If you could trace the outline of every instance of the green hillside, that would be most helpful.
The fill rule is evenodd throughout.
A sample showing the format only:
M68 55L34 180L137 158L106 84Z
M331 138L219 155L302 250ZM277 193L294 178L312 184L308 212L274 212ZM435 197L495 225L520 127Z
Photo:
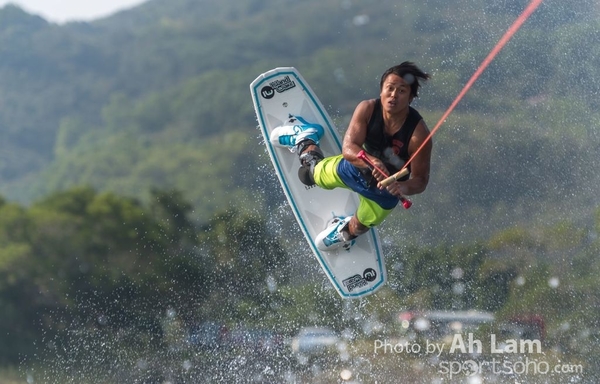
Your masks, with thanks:
M389 282L375 294L360 300L340 300L307 247L275 177L256 124L248 85L260 74L276 66L296 66L322 100L342 134L358 101L378 95L379 75L390 66L410 59L432 75L414 103L432 128L528 1L524 0L433 0L396 2L385 0L150 0L141 6L91 23L53 24L11 5L0 9L0 346L0 383L100 383L347 382L410 383L452 382L599 383L600 249L599 149L600 7L594 1L546 0L495 59L435 135L431 182L424 194L413 196L413 208L394 212L380 228ZM543 353L411 355L373 353L373 339L406 340L422 345L443 335L427 334L402 316L408 312L474 310L492 312L496 320L477 329L475 336L541 340ZM522 364L526 359L557 364L568 371L530 374L440 376L440 363L451 359L477 363L490 358ZM338 356L315 364L296 358L290 340L301 328L316 325L334 328L347 343ZM228 336L213 350L192 342L199 325L209 325ZM272 351L252 343L252 337L267 332L280 344ZM472 329L465 322L465 338Z
M90 23L51 24L10 5L0 10L0 193L10 200L29 203L57 191L81 184L147 200L152 188L181 190L193 203L196 220L205 221L212 214L234 205L267 207L281 197L256 130L248 85L258 74L276 66L294 65L309 80L342 132L358 100L378 96L378 77L388 66L411 59L433 75L415 104L432 128L526 2L513 1L500 6L491 0L394 4L378 1L230 1L154 0L132 10ZM598 150L596 80L599 13L595 4L549 0L535 13L474 86L435 137L432 183L425 195L416 197L414 213L396 216L400 226L424 241L479 237L515 222L533 223L563 216L582 217L598 203L595 190L600 180L593 170Z

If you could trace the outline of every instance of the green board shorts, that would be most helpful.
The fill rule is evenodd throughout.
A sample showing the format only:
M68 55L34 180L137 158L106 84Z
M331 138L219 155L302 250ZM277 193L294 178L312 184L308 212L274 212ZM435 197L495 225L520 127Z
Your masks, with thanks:
M385 190L380 190L373 186L367 186L359 171L344 159L342 154L337 156L327 157L316 164L313 175L316 184L321 188L328 190L336 188L343 188L355 191L359 196L359 205L356 212L356 216L360 223L368 227L372 227L380 224L392 211L399 201L398 198L390 194Z

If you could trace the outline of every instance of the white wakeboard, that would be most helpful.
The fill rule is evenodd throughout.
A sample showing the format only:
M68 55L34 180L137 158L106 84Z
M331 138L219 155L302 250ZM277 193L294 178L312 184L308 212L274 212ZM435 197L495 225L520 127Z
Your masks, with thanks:
M321 103L307 83L294 67L282 67L273 69L258 76L250 85L255 110L260 128L269 154L282 187L300 227L321 267L339 294L344 298L359 298L373 293L385 284L387 276L379 236L374 228L357 238L355 244L348 250L341 249L329 252L319 250L315 243L316 236L325 229L328 222L335 216L347 216L355 214L358 204L358 196L352 191L342 188L331 190L324 190L316 186L306 187L298 178L299 159L297 154L288 149L273 146L270 141L270 135L273 129L284 124L290 119L290 115L302 118L311 124L320 124L326 132L318 144L326 157L341 154L341 141L333 123Z

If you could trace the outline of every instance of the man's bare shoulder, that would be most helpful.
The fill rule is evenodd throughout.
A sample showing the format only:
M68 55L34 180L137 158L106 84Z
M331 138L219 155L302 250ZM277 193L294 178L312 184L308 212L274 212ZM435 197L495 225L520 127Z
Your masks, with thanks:
M367 100L362 100L357 106L355 112L361 115L367 116L371 115L374 109L376 103L376 99L365 99Z
M373 108L375 106L376 102L377 99L367 99L360 102L359 105L361 105L361 104L367 107Z

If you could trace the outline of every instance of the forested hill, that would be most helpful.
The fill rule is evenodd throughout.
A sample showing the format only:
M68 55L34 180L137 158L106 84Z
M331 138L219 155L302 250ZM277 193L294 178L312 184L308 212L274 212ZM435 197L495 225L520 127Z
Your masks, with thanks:
M312 85L342 131L352 109L359 99L378 96L378 77L388 66L411 59L433 75L415 104L432 127L528 1L461 0L451 2L436 0L413 2L334 0L291 1L287 0L151 0L136 8L90 23L53 24L9 4L0 10L0 195L26 204L56 191L80 184L146 199L152 188L181 190L193 203L197 219L234 205L268 207L283 202L258 136L248 85L258 74L277 66L296 66ZM432 184L401 224L423 235L479 234L482 219L492 227L566 215L583 216L598 204L597 187L598 113L600 16L594 1L547 0L491 65L436 136Z

